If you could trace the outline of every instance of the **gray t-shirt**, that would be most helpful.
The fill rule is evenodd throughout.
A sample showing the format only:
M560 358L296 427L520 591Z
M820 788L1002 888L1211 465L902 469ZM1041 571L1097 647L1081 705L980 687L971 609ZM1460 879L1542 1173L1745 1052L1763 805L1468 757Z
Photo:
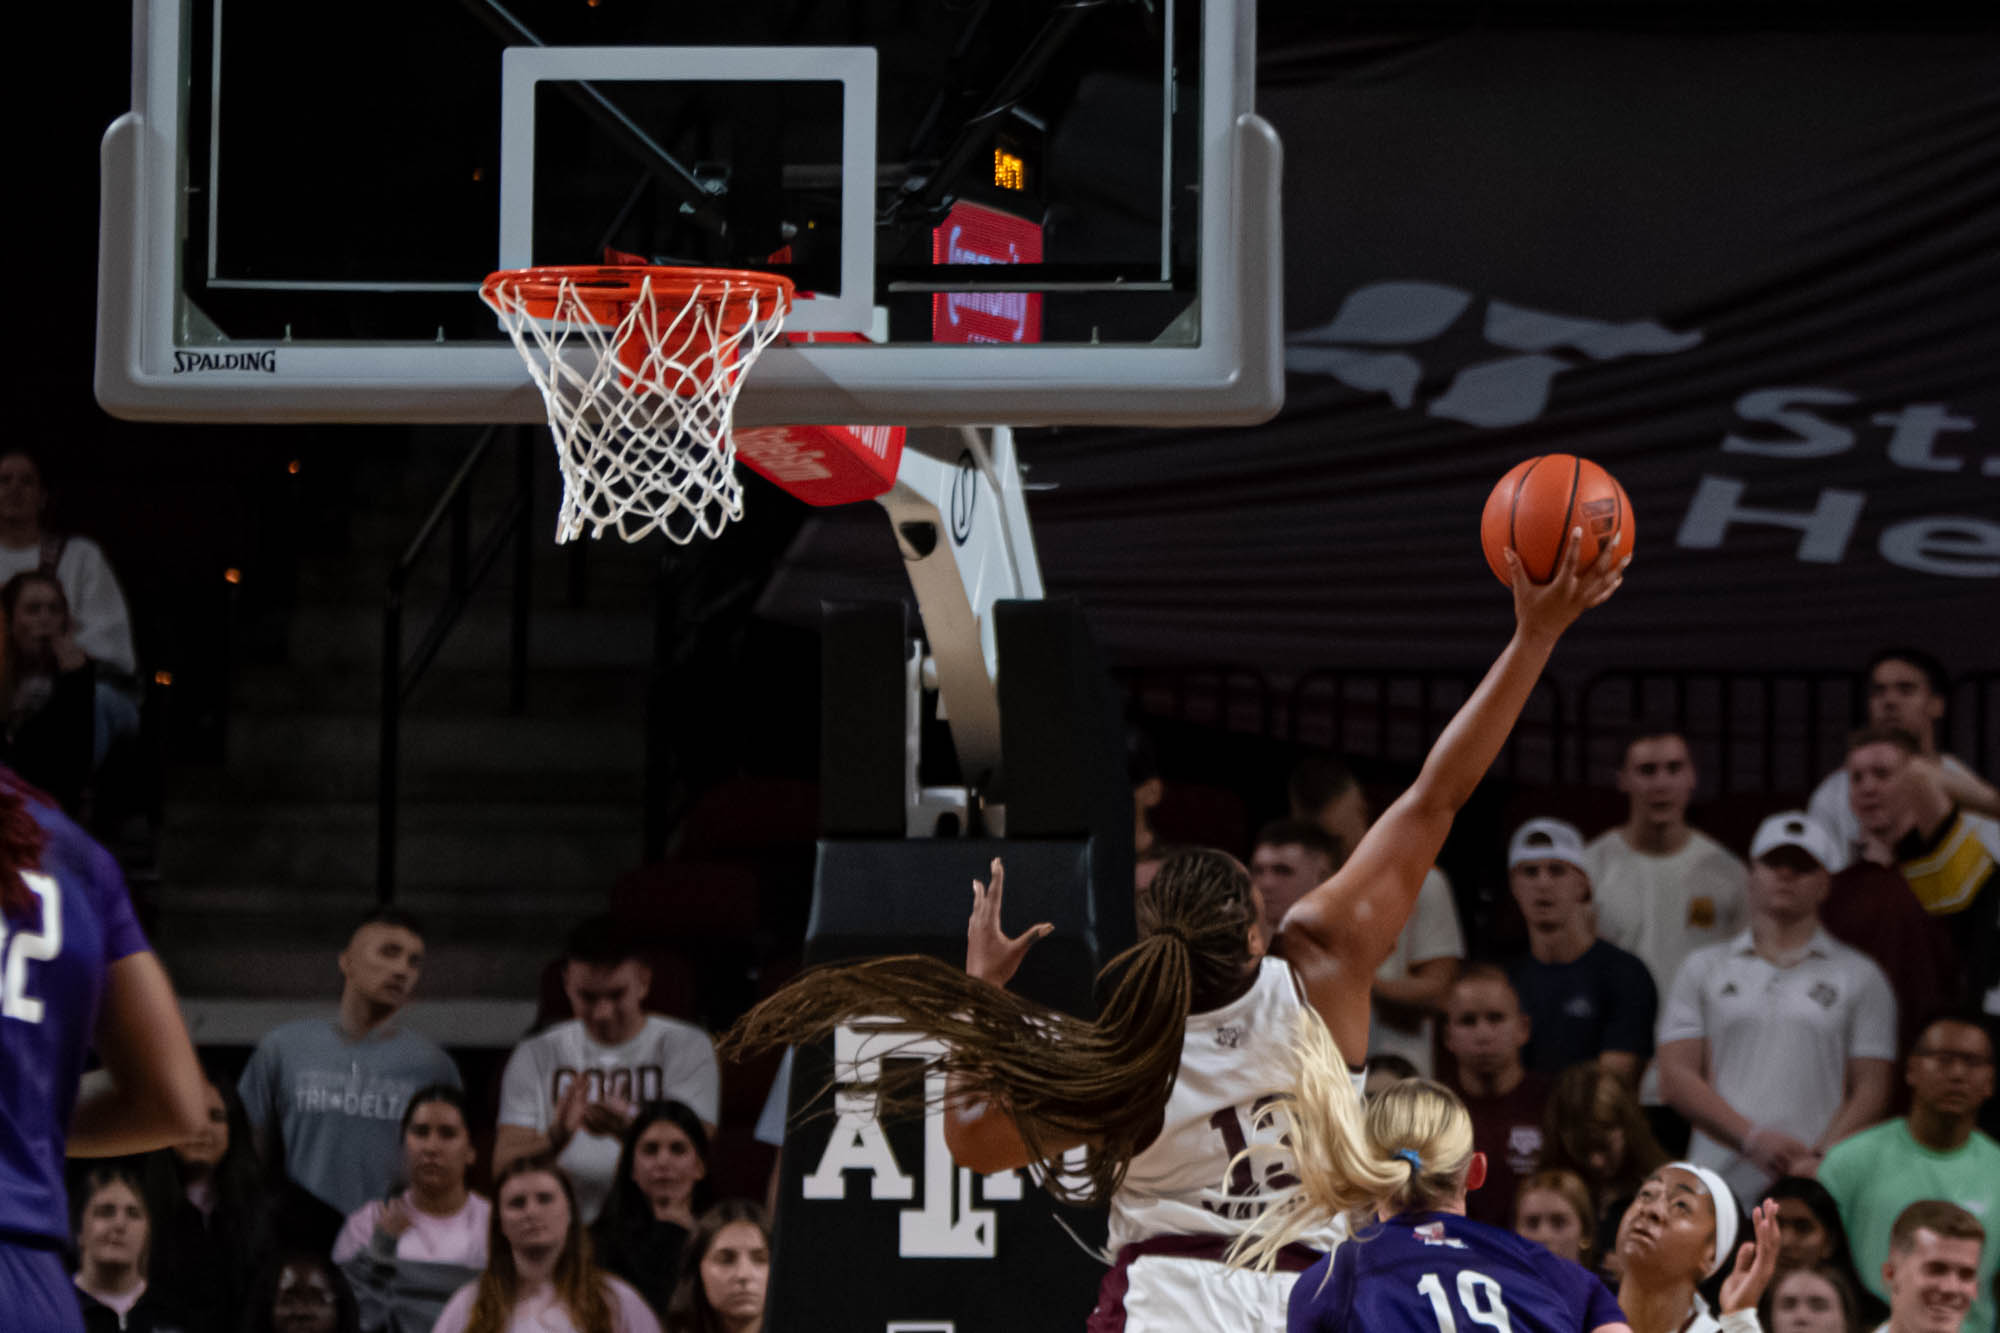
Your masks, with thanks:
M261 1132L274 1127L282 1143L287 1177L344 1215L385 1196L404 1169L400 1123L411 1095L434 1082L460 1087L460 1076L451 1058L430 1039L398 1027L379 1030L357 1040L347 1036L332 1019L310 1019L279 1026L262 1039L240 1078L239 1091L252 1127Z

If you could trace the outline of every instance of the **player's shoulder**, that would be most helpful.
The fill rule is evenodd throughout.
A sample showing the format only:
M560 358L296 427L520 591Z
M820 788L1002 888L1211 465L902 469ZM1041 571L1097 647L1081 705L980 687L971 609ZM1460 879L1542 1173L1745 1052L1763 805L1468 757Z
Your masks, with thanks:
M1543 1245L1502 1227L1473 1221L1470 1226L1479 1228L1482 1245L1491 1252L1506 1254L1537 1274L1560 1285L1568 1285L1577 1277L1591 1277L1582 1267L1553 1253Z
M1380 1235L1363 1241L1380 1245L1383 1259L1392 1262L1420 1255L1426 1262L1448 1267L1489 1260L1498 1257L1530 1261L1534 1253L1547 1254L1546 1249L1504 1228L1483 1223L1457 1213L1406 1213L1382 1225Z
M1287 1322L1289 1333L1340 1326L1334 1316L1351 1287L1356 1245L1346 1243L1321 1256L1298 1276L1291 1289Z
M1567 1301L1577 1298L1596 1279L1583 1267L1556 1255L1542 1245L1500 1226L1453 1216L1448 1227L1439 1229L1446 1244L1452 1238L1464 1241L1464 1248L1446 1257L1447 1262L1455 1258L1458 1267L1484 1265L1496 1271L1504 1269L1530 1274L1541 1286Z
M40 828L44 839L41 857L43 869L89 876L93 881L122 880L115 858L94 838L65 814L54 802L35 789L12 778L11 773L7 780L21 798L24 809Z

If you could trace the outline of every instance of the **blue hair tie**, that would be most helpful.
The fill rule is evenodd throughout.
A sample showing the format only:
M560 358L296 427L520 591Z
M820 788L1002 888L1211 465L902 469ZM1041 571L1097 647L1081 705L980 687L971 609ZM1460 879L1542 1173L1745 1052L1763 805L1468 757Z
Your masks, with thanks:
M1394 1151L1393 1155L1406 1161L1412 1168L1414 1172L1420 1173L1423 1169L1421 1158L1418 1152L1412 1149L1407 1148Z

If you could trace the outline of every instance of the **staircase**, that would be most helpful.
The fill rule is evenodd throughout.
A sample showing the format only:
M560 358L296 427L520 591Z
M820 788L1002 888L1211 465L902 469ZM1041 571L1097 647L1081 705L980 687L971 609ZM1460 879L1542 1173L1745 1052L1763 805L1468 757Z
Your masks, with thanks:
M541 969L575 920L604 906L612 879L640 860L646 680L653 653L652 588L660 547L605 540L588 553L587 599L569 604L570 557L551 541L557 478L540 452L529 534L533 554L527 713L507 713L512 554L502 554L404 709L397 903L427 923L422 1000L533 999ZM231 687L225 762L173 771L161 834L158 949L185 997L329 1001L340 988L335 959L354 921L376 903L379 701L385 580L470 447L472 434L454 432L352 461L355 496L345 550L304 551L279 660L240 664ZM505 441L474 478L471 529L475 546L503 509L515 477ZM404 644L418 640L445 594L447 552L433 549L409 583Z

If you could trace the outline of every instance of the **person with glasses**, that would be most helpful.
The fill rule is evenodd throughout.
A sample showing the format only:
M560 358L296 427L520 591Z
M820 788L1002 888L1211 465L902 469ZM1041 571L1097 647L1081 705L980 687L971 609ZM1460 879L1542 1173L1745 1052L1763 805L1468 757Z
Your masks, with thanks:
M1832 1147L1816 1175L1836 1201L1851 1241L1856 1267L1864 1283L1885 1301L1891 1296L1883 1270L1896 1220L1910 1203L1939 1199L1977 1212L1989 1210L2000 1191L2000 1145L1974 1126L1980 1109L1994 1091L1994 1048L1975 1014L1943 1016L1925 1025L1907 1064L1906 1079L1913 1097L1909 1115L1867 1129ZM2000 1246L1987 1246L1980 1262L1977 1296L1965 1329L1995 1328L1994 1277L2000 1262Z

